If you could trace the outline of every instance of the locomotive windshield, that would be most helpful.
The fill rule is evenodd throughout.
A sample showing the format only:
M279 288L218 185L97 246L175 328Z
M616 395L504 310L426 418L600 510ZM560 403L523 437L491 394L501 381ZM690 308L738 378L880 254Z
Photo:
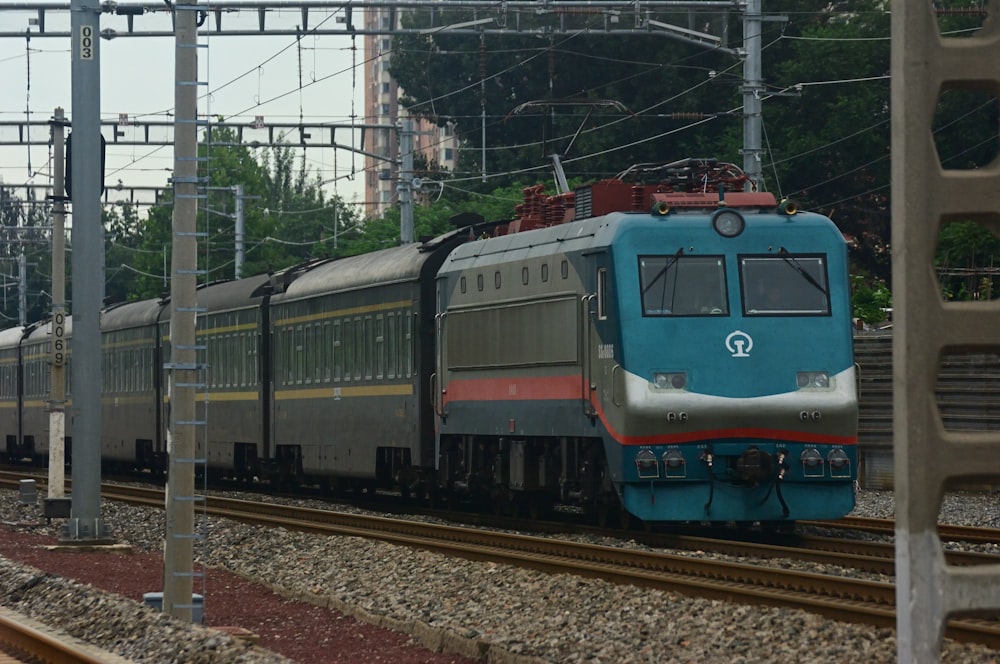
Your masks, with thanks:
M777 255L757 256L740 256L739 261L744 310L745 315L830 315L830 305L825 255L795 255L784 252Z
M670 316L727 315L729 311L724 260L723 256L685 256L679 251L676 255L662 256L639 256L639 272L644 316Z

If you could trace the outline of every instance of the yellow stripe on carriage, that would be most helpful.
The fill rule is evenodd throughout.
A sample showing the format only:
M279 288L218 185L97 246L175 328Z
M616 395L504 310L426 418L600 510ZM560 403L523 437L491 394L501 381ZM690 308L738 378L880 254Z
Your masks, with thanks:
M391 385L382 385L333 387L321 388L289 389L276 391L274 396L275 400L309 399L326 399L395 396L410 396L414 394L413 384L393 384Z

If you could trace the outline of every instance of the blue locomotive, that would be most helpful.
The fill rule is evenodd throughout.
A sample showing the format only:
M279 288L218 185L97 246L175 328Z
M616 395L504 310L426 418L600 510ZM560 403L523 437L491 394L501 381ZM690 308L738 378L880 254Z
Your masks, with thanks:
M645 521L761 521L837 518L853 509L856 472L857 405L845 240L830 219L778 205L771 194L741 191L744 180L735 167L700 160L635 171L639 183L620 178L580 189L568 196L536 200L520 221L546 226L458 246L439 271L438 446L442 472L456 485L471 477L497 494L490 499L531 504L553 500L591 506L599 513L617 507ZM568 216L575 221L552 224L547 220Z
M685 521L782 523L840 517L853 509L856 473L857 407L845 241L830 219L779 204L769 193L744 191L746 179L736 167L708 160L636 167L620 176L552 197L529 187L514 222L473 223L433 240L199 289L198 337L205 345L207 428L202 445L210 473L362 491L385 490L487 504L499 511L539 514L557 506L579 507L605 520L619 515L649 522ZM167 423L162 366L169 361L168 302L129 303L104 315L104 457L120 466L165 469ZM45 458L45 420L31 411L43 402L0 390L0 436L5 436L8 457ZM0 334L0 376L15 375L24 357L45 356L39 328Z

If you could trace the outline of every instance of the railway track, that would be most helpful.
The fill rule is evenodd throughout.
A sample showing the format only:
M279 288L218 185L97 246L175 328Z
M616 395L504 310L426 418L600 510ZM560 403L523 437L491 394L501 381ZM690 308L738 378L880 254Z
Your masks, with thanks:
M894 535L895 525L894 520L859 517L845 517L836 521L826 522L799 521L799 525L805 525L846 530L855 530L888 536ZM994 529L944 524L939 524L938 529L940 538L944 541L960 541L983 544L1000 544L1000 532Z
M44 662L48 664L127 664L126 660L110 653L100 651L75 639L58 637L42 626L12 612L0 607L0 662Z
M208 496L199 513L272 527L278 527L325 535L358 536L473 559L528 567L552 573L566 573L601 578L610 581L716 599L798 608L839 620L895 627L895 588L891 582L860 579L655 551L581 543L564 539L484 530L474 527L448 525ZM781 544L673 534L650 534L634 538L646 546L702 551L746 557L794 559L891 575L894 567L893 544L801 535ZM949 621L946 634L953 639L1000 647L1000 622L964 619ZM160 509L165 505L162 490L109 484L102 489L104 498ZM951 564L980 564L997 562L998 557L964 552L949 552ZM983 532L979 540L989 539L989 532ZM862 522L851 520L853 529Z

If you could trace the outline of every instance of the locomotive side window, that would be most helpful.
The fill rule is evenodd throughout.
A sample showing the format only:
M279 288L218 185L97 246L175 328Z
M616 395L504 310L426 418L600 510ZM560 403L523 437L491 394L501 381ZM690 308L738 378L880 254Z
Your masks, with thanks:
M766 316L799 315L827 316L831 314L825 254L794 255L784 252L777 255L739 257L740 273L744 312L747 316Z
M685 256L679 251L676 255L658 256L640 256L638 260L641 298L644 316L723 316L729 314L724 256Z
M542 282L548 282L549 276L549 268L547 263L543 263L541 267L541 278Z
M598 320L605 320L607 317L606 301L607 281L607 268L599 268L597 274L597 302Z

